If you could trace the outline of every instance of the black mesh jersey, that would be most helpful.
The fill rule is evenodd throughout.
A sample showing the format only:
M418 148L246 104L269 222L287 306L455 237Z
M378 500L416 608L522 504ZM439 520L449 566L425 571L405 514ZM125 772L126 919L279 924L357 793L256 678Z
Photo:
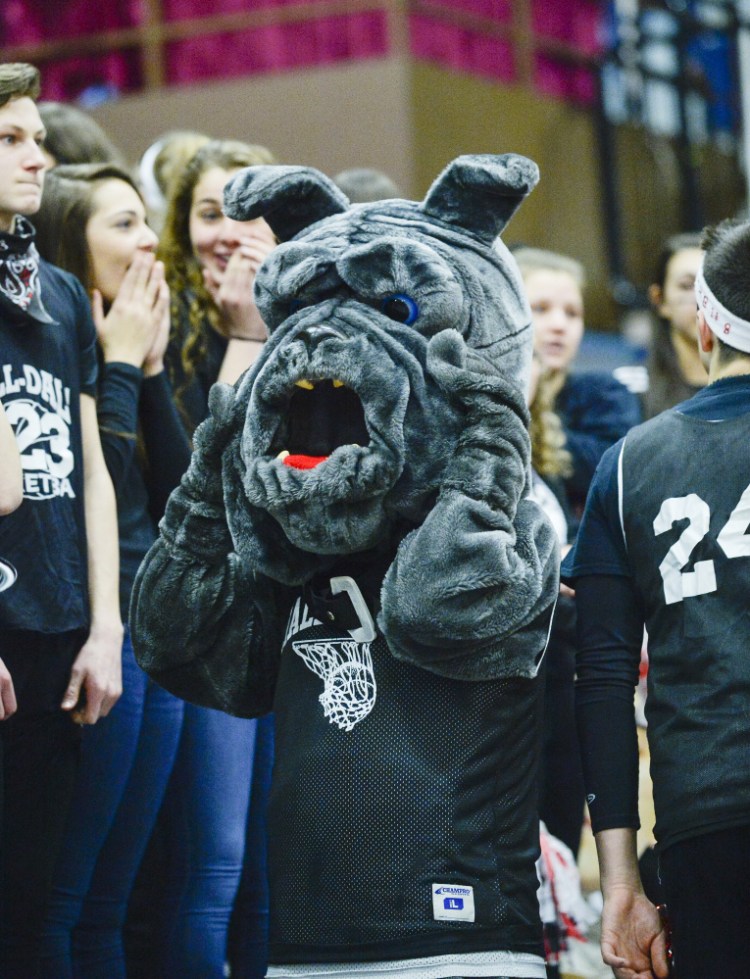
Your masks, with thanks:
M657 821L656 834L662 846L699 833L750 821L750 466L750 413L718 422L670 411L628 434L620 460L621 512L630 569L642 603L649 639L649 691L646 708Z
M372 641L356 641L306 587L290 609L275 699L277 750L269 813L271 888L271 962L280 964L372 961L495 950L542 954L535 861L538 851L536 772L539 743L540 683L535 679L471 682L450 680L396 660L379 632ZM370 594L362 587L374 620L380 581Z

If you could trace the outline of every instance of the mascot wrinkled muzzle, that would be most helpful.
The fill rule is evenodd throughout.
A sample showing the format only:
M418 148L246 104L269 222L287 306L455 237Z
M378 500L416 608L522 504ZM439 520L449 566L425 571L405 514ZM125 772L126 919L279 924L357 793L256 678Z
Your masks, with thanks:
M460 158L445 170L421 204L395 200L351 207L336 187L318 171L294 167L251 167L237 175L225 192L225 211L239 221L264 216L282 242L257 273L255 299L271 334L262 357L237 388L233 413L243 415L242 434L233 443L224 475L249 504L243 518L268 537L270 517L293 548L312 554L343 554L366 550L387 539L396 522L417 525L430 509L465 426L466 396L455 389L458 374L485 382L499 376L518 390L515 408L521 416L529 360L529 315L514 265L497 236L538 178L536 166L521 156ZM246 537L241 528L232 528L235 541Z
M515 262L497 236L538 179L537 167L524 157L463 156L445 168L421 203L393 200L351 207L325 175L302 167L256 167L239 172L226 191L225 211L237 220L265 217L280 242L256 274L256 302L270 333L259 360L234 386L215 384L209 395L210 416L196 429L191 464L168 503L159 536L140 568L134 585L131 622L139 663L170 690L194 702L244 716L259 716L273 709L288 720L296 712L298 693L285 700L286 670L294 670L304 644L307 671L350 688L339 652L378 641L384 680L396 662L450 681L526 680L537 676L559 587L557 535L529 493L531 476L526 394L532 350L531 317ZM372 720L371 684L364 682L368 714L356 720L357 731ZM486 703L517 695L522 688L501 686ZM456 688L451 715L460 715L467 691ZM307 629L322 630L305 639L294 637Z

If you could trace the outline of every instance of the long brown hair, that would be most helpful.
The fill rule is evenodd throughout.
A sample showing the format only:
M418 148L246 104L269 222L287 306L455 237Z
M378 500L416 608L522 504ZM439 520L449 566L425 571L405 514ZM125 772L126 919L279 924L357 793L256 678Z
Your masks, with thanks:
M180 344L182 365L185 377L183 387L187 385L207 352L207 330L212 328L221 333L221 314L204 283L202 269L194 252L190 236L190 215L195 187L206 172L214 168L232 171L254 165L276 163L275 158L266 147L228 140L212 140L199 149L173 184L158 256L164 261L166 277L172 297L172 341ZM187 308L187 330L181 318ZM175 393L179 400L180 388Z
M652 317L652 334L648 362L649 389L644 396L644 415L648 419L692 396L696 390L683 378L671 336L671 325L667 319L654 310ZM652 284L658 286L663 298L669 264L673 257L683 250L701 248L701 233L686 232L666 238L659 255Z
M46 176L42 204L33 221L37 232L36 243L43 258L76 276L89 294L95 286L86 229L94 209L93 196L101 184L109 180L119 180L131 187L140 196L140 191L130 174L120 166L110 163L89 163L56 166ZM134 434L100 425L100 430L138 443L137 450L141 466L146 467L145 451L140 439Z
M42 257L76 276L90 294L93 287L90 251L87 244L86 228L94 210L93 200L95 192L102 183L109 180L119 180L128 185L140 196L140 191L130 174L120 166L110 163L89 163L56 166L46 175L42 204L33 221L37 232L36 243Z

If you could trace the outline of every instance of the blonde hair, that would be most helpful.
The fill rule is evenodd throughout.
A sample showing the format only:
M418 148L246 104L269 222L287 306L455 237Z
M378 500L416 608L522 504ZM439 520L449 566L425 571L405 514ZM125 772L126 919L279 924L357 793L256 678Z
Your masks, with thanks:
M572 457L565 447L566 441L564 430L559 416L554 409L555 400L564 381L564 375L559 371L545 370L540 375L535 394L530 406L530 420L529 431L532 455L532 466L542 477L568 478L573 472Z
M571 276L582 291L586 286L586 277L583 265L576 259L559 253L539 248L520 246L512 250L513 256L517 263L523 278L535 271L543 271L564 272Z
M199 150L212 141L208 135L193 131L171 131L162 136L158 143L158 149L153 159L153 175L159 189L166 199L170 198L173 185L186 166Z

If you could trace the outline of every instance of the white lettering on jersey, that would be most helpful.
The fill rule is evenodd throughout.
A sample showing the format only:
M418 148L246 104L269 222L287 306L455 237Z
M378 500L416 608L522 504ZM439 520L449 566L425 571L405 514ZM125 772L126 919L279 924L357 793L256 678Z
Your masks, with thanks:
M671 529L674 523L685 519L689 521L658 567L662 577L666 604L673 604L687 598L716 591L717 584L713 560L696 561L693 571L686 572L682 570L689 562L692 551L708 533L710 521L710 511L708 505L695 493L683 497L671 498L664 501L653 523L654 534L658 536Z
M4 591L11 587L16 581L18 576L16 570L11 563L0 558L0 592Z
M750 495L750 484L744 491L738 503L732 512L726 524L717 537L717 541L728 558L746 557L750 555Z
M684 496L669 498L662 503L660 510L653 523L654 534L658 536L671 529L675 522L687 519L688 523L659 566L664 588L665 603L670 605L688 598L711 593L718 589L714 561L710 559L696 562L693 571L684 571L694 549L709 533L711 513L708 504L695 493ZM729 559L750 556L750 484L744 491L726 523L715 540Z
M31 395L48 405L70 426L71 422L70 401L70 388L63 386L62 382L47 371L38 369L31 364L24 364L21 370L22 376L14 376L13 365L4 364L2 375L3 379L0 383L0 399L25 391L26 395Z
M311 615L306 604L304 604L301 597L298 597L294 605L290 615L284 639L284 645L295 635L302 631L315 626L320 626L322 623Z
M70 427L71 423L70 388L48 372L25 363L20 374L14 374L12 366L5 364L2 372L3 380L0 384L0 397L4 397L7 418L14 430L23 468L24 498L42 500L62 497L75 498L70 478L75 466L75 459L71 448ZM9 398L22 392L25 396Z

